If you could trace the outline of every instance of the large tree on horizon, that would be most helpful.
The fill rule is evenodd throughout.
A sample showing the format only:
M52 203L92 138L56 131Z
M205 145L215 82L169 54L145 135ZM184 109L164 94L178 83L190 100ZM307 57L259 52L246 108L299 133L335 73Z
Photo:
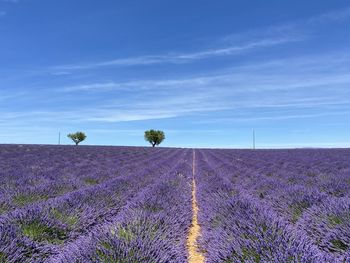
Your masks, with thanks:
M160 144L165 138L165 136L164 132L159 130L155 130L151 129L152 130L145 131L144 137L146 141L148 141L152 146L153 147Z
M85 140L87 137L85 133L79 131L77 132L72 134L68 134L67 137L71 139L72 139L73 142L77 145L81 142Z

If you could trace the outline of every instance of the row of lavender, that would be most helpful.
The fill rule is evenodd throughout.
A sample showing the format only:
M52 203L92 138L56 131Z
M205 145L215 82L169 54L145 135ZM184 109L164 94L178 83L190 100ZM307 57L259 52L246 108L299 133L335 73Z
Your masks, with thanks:
M21 146L1 146L0 149L0 215L16 208L24 207L33 203L46 200L73 191L99 184L119 175L131 172L131 169L139 169L144 165L154 162L162 153L156 150L151 153L144 148L118 147L118 151L109 147L72 147L62 146L58 147L52 146Z
M186 262L186 236L191 220L191 170L192 158L191 151L176 149L161 149L93 147L69 148L65 147L3 146L1 164L3 185L0 199L7 209L0 217L0 262L127 262L133 259L134 262ZM14 201L19 194L24 196L25 202L19 204ZM30 198L30 195L42 195L47 192L45 199ZM56 185L62 185L66 191L56 192ZM28 171L28 167L38 167L38 173ZM87 184L83 178L88 178L97 182ZM18 170L14 169L18 163Z
M200 241L201 246L207 257L208 262L350 262L350 150L340 150L275 150L257 151L215 150L199 150L196 159L197 168L196 179L198 187L199 221L202 226L202 237Z
M51 146L26 146L22 145L14 146L0 146L0 215L17 208L24 207L33 203L46 200L69 192L96 185L126 173L131 172L131 169L140 169L142 166L154 161L162 154L157 150L150 152L143 148L120 147L116 150L110 147L81 147Z

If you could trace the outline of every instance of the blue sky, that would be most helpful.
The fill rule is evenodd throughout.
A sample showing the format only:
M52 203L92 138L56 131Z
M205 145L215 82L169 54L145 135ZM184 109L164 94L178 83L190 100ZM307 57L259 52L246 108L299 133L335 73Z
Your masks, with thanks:
M143 138L143 131L151 128L164 130L166 134L165 146L198 147L251 147L252 128L256 131L257 147L264 148L307 147L350 147L350 1L325 0L291 1L243 1L169 0L127 1L105 0L101 1L71 0L50 1L46 0L0 0L0 143L57 143L58 131L62 132L62 143L69 144L67 133L80 130L88 134L87 144L120 145L147 145Z

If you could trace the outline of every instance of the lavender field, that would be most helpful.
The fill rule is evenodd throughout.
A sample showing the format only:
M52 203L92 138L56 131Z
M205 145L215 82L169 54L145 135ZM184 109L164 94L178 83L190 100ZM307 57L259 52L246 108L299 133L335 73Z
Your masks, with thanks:
M2 145L0 149L0 262L255 262L350 262L350 149L311 150L224 150L124 147ZM199 233L196 249L203 259L197 261L191 257L188 239L193 224L194 210L193 192L198 206L198 217Z

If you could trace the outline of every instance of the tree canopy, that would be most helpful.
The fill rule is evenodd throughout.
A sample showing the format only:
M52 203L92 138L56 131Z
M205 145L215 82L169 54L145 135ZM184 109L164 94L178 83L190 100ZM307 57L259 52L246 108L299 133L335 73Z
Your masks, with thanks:
M77 145L81 142L85 140L87 137L85 133L79 131L77 132L72 134L68 134L67 137L71 139L72 139L73 142Z
M157 130L156 130L150 129L152 130L145 131L145 135L144 136L145 140L149 142L152 146L153 147L160 144L165 139L165 135L163 131Z

